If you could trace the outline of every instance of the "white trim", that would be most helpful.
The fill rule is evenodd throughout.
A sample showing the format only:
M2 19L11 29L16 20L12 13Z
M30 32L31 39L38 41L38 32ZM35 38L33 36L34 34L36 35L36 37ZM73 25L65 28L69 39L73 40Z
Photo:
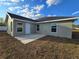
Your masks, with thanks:
M18 33L22 33L24 28L23 27L23 23L21 22L17 22L16 25L16 32ZM17 31L19 27L23 28L22 29L22 31L20 32ZM19 24L17 23L22 23L22 26L17 25Z
M50 20L38 22L35 23L43 23L52 22L61 21L72 20L77 19L77 17L73 17L75 18L70 18L64 19L54 20ZM79 17L78 16L78 18L79 18Z
M15 18L12 18L7 12L8 16L10 16L10 18L20 21L31 23L44 23L51 22L62 21L69 20L73 20L79 18L78 16L73 16L73 19L72 17L70 18L63 19L55 20L50 20L38 22L34 22L29 20L30 21L26 20L23 20Z
M75 19L79 18L79 17L74 17L72 18L68 18L64 19L52 20L43 21L39 22L35 22L26 20L16 19L18 18L12 18L18 21L21 21L29 23L44 23L51 22L62 21L71 20L71 21Z

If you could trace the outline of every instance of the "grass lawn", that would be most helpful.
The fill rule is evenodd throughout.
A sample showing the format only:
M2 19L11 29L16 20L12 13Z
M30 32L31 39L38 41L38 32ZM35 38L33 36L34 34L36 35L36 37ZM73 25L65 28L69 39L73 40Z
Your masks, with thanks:
M61 38L57 37L48 36L41 38L40 39L24 45L24 44L21 43L21 42L7 34L8 33L2 33L4 32L1 33L0 31L0 59L79 59L79 42L74 39L70 40L72 39Z
M79 32L79 30L73 30L73 32Z

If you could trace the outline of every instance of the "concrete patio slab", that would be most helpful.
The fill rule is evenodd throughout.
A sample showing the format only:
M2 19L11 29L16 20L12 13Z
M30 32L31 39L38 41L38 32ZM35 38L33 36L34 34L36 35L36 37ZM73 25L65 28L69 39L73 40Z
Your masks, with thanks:
M28 35L24 35L16 36L15 38L19 40L24 44L26 44L33 41L43 37L47 35L37 34L30 34Z

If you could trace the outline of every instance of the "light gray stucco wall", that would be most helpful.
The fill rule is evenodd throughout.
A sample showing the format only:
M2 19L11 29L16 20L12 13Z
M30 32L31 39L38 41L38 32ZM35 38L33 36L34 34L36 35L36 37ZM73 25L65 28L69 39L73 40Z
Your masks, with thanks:
M58 36L63 37L72 38L72 22L65 22L61 23L58 23Z
M8 15L7 27L7 33L11 35L12 37L14 34L13 29L11 32L11 21L12 23L12 30L13 28L13 19L9 16Z
M52 23L47 23L39 24L40 26L40 30L36 32L39 33L49 35L61 37L72 38L72 22L56 22ZM51 26L53 26L56 25L56 32L51 32Z
M36 25L35 24L30 22L31 23L22 21L14 20L14 36L19 35L25 35L25 24L28 23L30 24L30 29L31 33L29 34L36 33ZM23 23L23 32L20 32L22 33L17 32L17 23L20 23L18 22Z
M19 35L24 35L25 33L25 23L21 21L14 20L14 36ZM23 31L21 32L17 32L17 23L22 23L23 24L22 28L23 26Z
M43 23L39 24L40 26L40 30L38 31L36 30L36 26L37 24L29 22L30 24L31 30L30 28L32 34L33 33L38 33L48 35L57 36L61 37L72 38L72 22L70 21L66 22L57 22L47 23ZM10 34L12 36L20 35L24 35L25 33L25 23L29 23L24 21L13 20L13 19L9 17L8 20L8 25L7 23L8 27L8 31L7 29L8 34ZM16 29L17 27L17 23L19 22L23 23L23 28L24 28L22 33L18 33ZM57 32L51 32L51 26L53 26L56 25L57 26L56 31ZM10 24L12 21L12 29L13 29L11 33L11 24Z
M31 23L31 33L36 33L36 24L35 23Z

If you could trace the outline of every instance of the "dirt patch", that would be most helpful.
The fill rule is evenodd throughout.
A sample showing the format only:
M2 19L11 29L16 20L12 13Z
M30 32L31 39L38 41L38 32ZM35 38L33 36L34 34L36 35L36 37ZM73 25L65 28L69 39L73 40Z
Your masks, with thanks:
M0 31L0 59L79 59L79 42L74 40L63 38L56 37L48 36L41 38L38 40L32 42L25 45L23 44L18 40L13 37L12 37L6 33L1 33Z
M0 59L23 59L21 58L25 59L25 57L23 56L25 56L23 52L26 51L24 49L25 47L21 42L7 34L8 33L2 33L4 32L1 33L0 31Z

